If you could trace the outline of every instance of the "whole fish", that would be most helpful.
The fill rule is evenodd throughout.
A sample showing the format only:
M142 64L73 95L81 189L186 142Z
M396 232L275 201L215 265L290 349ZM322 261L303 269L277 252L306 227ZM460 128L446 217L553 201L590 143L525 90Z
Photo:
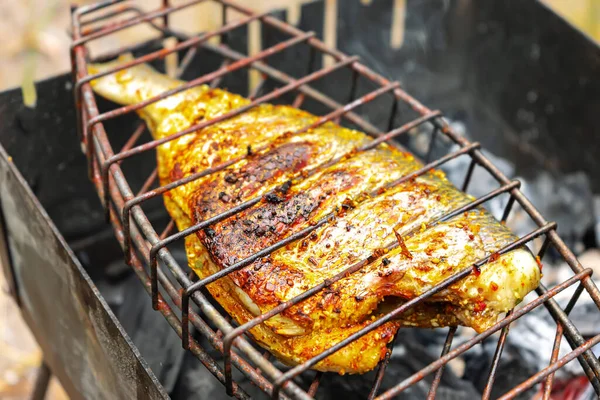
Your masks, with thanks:
M305 300L249 330L257 342L289 366L309 360L408 300L415 298L443 280L489 255L490 262L464 279L428 298L425 302L377 328L316 364L315 370L360 373L373 369L386 353L386 346L400 327L440 327L464 325L481 332L493 325L501 315L514 307L539 284L540 270L534 256L525 247L497 256L498 250L517 238L481 206L441 222L439 218L474 199L453 186L441 171L433 170L406 182L400 179L424 166L411 154L384 143L368 151L356 150L372 140L366 134L329 122L310 129L302 129L320 120L313 114L285 105L262 104L237 116L158 146L157 151L159 181L164 185L238 157L242 159L227 168L171 190L164 195L165 206L180 231L260 195L263 199L257 204L185 239L188 263L199 277L206 277L316 223L322 224L312 233L208 285L209 292L240 325L355 265L357 269ZM198 86L160 100L138 111L156 140L203 122L250 103L248 99L224 90ZM184 84L143 64L92 81L92 87L98 94L120 104L134 104ZM89 73L100 72L132 59L128 54L114 61L90 66Z

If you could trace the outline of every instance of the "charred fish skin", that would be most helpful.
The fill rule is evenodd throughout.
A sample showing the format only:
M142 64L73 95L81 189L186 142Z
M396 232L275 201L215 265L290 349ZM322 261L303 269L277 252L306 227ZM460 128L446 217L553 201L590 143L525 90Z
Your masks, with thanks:
M290 244L207 286L212 295L240 325L359 263L361 268L249 331L258 342L288 365L300 364L367 326L392 308L419 295L455 273L496 252L516 237L481 207L432 226L433 221L474 199L455 188L440 171L432 171L391 188L387 185L423 166L410 154L384 144L363 153L355 150L370 140L365 134L330 122L302 132L319 118L289 106L263 104L235 117L165 143L157 148L158 170L162 186L240 156L248 156L221 171L178 187L163 195L166 208L180 230L218 214L245 201L262 196L260 203L185 239L189 266L203 278L235 263L327 217L334 216L303 239ZM383 325L318 363L314 369L344 373L360 373L372 370L386 353L386 346L401 326L434 327L465 325L481 332L495 323L501 314L511 309L539 284L540 272L535 259L525 247L496 257L477 272L429 298L426 302ZM224 91L203 86L189 89L139 110L155 138L162 138L250 103L246 98ZM91 81L95 92L122 105L136 103L183 84L153 70L148 65L140 65ZM126 55L111 63L90 66L90 74L131 59Z

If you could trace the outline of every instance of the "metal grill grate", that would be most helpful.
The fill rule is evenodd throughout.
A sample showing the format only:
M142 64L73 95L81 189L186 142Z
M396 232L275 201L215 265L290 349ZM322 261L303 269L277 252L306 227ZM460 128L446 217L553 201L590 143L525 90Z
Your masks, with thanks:
M264 196L256 197L176 234L173 221L159 234L142 209L142 204L192 180L220 171L248 156L251 152L155 189L157 169L152 172L138 193L133 192L120 164L132 157L151 150L162 144L238 115L259 104L295 95L290 104L300 108L307 98L331 110L312 125L292 134L298 134L327 122L343 120L356 126L374 139L355 151L363 152L398 137L417 127L431 127L431 139L424 167L388 185L393 186L412 179L457 157L470 157L471 161L461 188L467 190L474 167L484 168L497 180L499 188L443 216L432 224L465 212L503 194L510 196L502 217L506 221L516 201L539 227L498 252L507 252L540 237L545 238L538 255L541 260L548 247L553 246L575 273L571 278L548 290L542 285L536 289L538 297L521 308L510 312L490 329L451 350L456 327L449 330L443 351L438 360L383 393L379 390L392 352L391 344L384 360L379 365L369 398L389 399L431 374L435 374L428 398L434 398L446 363L500 330L500 337L482 398L489 399L510 323L543 304L557 323L556 337L550 365L505 394L502 398L512 398L538 383L544 382L544 398L549 399L555 371L574 358L578 359L596 392L600 394L600 364L590 349L600 341L600 335L586 341L567 317L583 291L600 307L600 293L590 278L591 270L583 268L555 231L556 224L545 220L519 189L519 182L510 180L483 155L478 143L471 143L451 130L439 111L432 111L401 89L399 83L388 81L352 57L327 47L311 33L307 33L267 14L256 14L228 0L212 0L222 7L222 27L214 31L190 37L169 29L168 18L171 13L202 2L197 0L173 6L166 0L160 9L146 13L127 2L113 0L74 9L72 15L73 42L71 52L80 141L89 161L89 172L129 263L152 297L153 308L161 312L182 339L183 344L224 384L228 393L239 398L248 398L248 394L232 379L232 364L271 397L312 398L317 392L323 374L317 373L310 387L304 389L293 379L354 340L390 320L438 292L475 272L488 261L488 257L457 273L421 295L401 305L378 320L301 365L282 371L257 350L244 335L251 328L327 287L347 274L356 272L370 261L364 260L353 264L339 274L244 324L236 327L210 303L202 287L292 242L304 237L336 217L332 214L326 215L315 224L251 256L199 281L193 281L171 255L168 246L260 202ZM105 122L140 109L166 97L201 84L219 85L223 78L245 68L259 70L263 80L248 94L251 103L210 120L203 121L168 137L137 145L146 128L142 122L122 148L116 153L105 129ZM100 113L90 86L92 80L138 64L158 60L172 53L186 50L177 72L182 73L199 50L212 52L222 58L221 67L151 99L135 104ZM109 71L88 75L89 42L139 24L148 24L165 37L174 37L179 40L175 46L150 53ZM288 37L251 56L243 54L228 46L228 33L256 21ZM308 46L307 72L299 77L293 77L267 64L269 57L298 46ZM349 100L342 105L310 85L341 70L351 71ZM359 107L386 96L391 97L388 128L384 133L353 111ZM440 134L459 145L460 149L433 161L428 160ZM224 368L219 365L190 334L190 322L224 357ZM577 288L564 311L552 297L577 282ZM363 79L375 85L377 89L357 98L357 81ZM397 127L399 111L403 106L414 111L415 118ZM319 69L314 68L316 57L324 54L334 58L333 64ZM564 335L573 350L562 358L558 358L559 342ZM244 16L233 22L228 22L227 14L230 9ZM265 94L267 81L281 85ZM199 307L202 317L190 307L190 298ZM122 48L105 57L110 58L129 50ZM115 20L126 13L135 13L132 18ZM216 45L208 40L220 36L220 44ZM165 271L159 267L159 259L166 267ZM175 278L176 284L167 276L168 272ZM164 296L168 297L175 309L168 304Z

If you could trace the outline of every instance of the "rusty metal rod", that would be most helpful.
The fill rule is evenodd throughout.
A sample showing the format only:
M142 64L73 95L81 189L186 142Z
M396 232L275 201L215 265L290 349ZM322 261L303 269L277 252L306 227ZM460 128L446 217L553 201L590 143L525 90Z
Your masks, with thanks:
M225 349L229 350L234 338L246 332L253 327L282 312L292 306L304 300L343 278L359 270L372 261L368 258L353 264L349 267L323 282L307 290L293 298L282 303L265 313L255 318L236 328L228 335L224 339ZM432 223L432 226L439 221L450 219L449 217L458 215L481 204L487 200L500 193L509 189L507 186L496 190L459 208L448 213ZM384 248L391 249L397 247L397 241L393 241ZM227 350L225 353L225 362L227 365Z
M584 343L584 339L572 321L568 319L566 314L554 299L549 299L544 305L556 323L562 325L564 331L563 334L573 350ZM584 352L581 356L577 357L583 369L591 383L597 393L600 393L600 379L599 381L600 368L598 360L591 350ZM544 294L548 291L544 285L540 284L535 290L538 295Z
M218 123L229 119L286 93L295 90L300 86L308 82L319 79L330 72L334 70L342 68L354 62L357 58L351 57L328 68L313 73L283 87L276 89L269 93L256 99L248 104L232 110L210 120L196 124L176 133L141 145L124 152L108 157L102 165L102 179L106 186L108 174L111 168L117 162L129 157L157 147L163 144L174 140L180 137L197 131Z
M420 295L408 301L387 314L332 346L318 355L297 366L290 369L274 382L274 393L278 394L283 385L305 370L315 365L322 360L356 340L400 315L415 305L422 302L436 293L446 288L468 276L476 270L487 263L492 255L480 260L471 267L466 268L437 284L427 291ZM497 253L500 255L522 246L531 240L555 228L555 224L552 223L540 228L500 249ZM483 333L482 335L491 335L492 330ZM511 317L502 320L507 321Z
M257 365L273 379L282 374L272 364L263 359L250 344L240 338L237 345L242 349L249 359ZM113 173L114 185L111 189L112 199L120 201L116 204L122 208L124 198L128 198L134 196L118 165ZM200 293L194 293L194 299L200 306L203 312L221 329L225 331L232 329L230 325L208 301ZM105 162L104 157L112 156L112 150L101 124L97 133L93 138L93 143L96 148L99 163ZM134 210L133 215L136 223L151 243L158 241L158 237L147 218L141 210ZM165 262L180 284L185 287L191 284L190 280L186 276L173 258L168 254L164 256ZM84 93L85 104L90 115L99 115L93 96L88 96ZM304 391L293 384L286 387L286 392L290 393L296 398L301 399L308 398ZM249 370L240 369L254 382L259 383L260 379L256 373ZM141 244L136 241L136 246L143 252L149 251L144 240ZM99 169L95 168L93 182L100 182ZM83 55L78 53L76 62L80 64L84 62ZM163 273L159 271L159 278L164 287L169 282L162 280ZM205 330L204 334L210 339L210 332ZM102 198L103 194L100 188L98 192ZM89 91L90 87L84 87L84 91ZM245 361L238 359L241 363Z
M282 312L293 305L315 294L346 276L355 272L374 261L373 259L367 258L353 264L344 270L330 278L287 301L281 303L269 311L232 330L224 339L224 343L225 371L228 376L231 372L229 364L229 356L232 344L235 338L245 333L253 327ZM188 303L187 297L192 293L222 277L249 264L240 262L240 266L235 265L223 269L216 273L209 276L193 285L186 290L183 295L182 302L184 306L182 310L182 321L185 326L187 309L185 307ZM395 181L397 186L429 171L436 166L441 164L468 152L478 145L473 143L473 145L450 154L446 158L435 161L412 173L407 175L402 178ZM295 237L291 241L287 242L293 235L274 244L267 249L278 248L307 235L332 219L335 218L335 214L328 214L310 226L301 231L302 235ZM470 203L472 208L486 200L478 199ZM396 240L386 246L387 249L395 248L398 244ZM380 195L379 191L375 191L372 196ZM461 206L461 211L465 208Z
M568 250L562 247L563 243L552 229L548 234L546 243L555 245L559 251L559 252L567 261L572 268L577 272L577 270L583 271L581 266ZM484 168L488 169L497 180L502 184L509 184L509 181L501 173L499 174L494 169L492 163L486 163L487 159L477 150L470 154L472 154L474 162L472 165L475 163L481 163ZM586 274L582 278L581 283L592 297L598 306L598 290ZM523 207L539 226L544 226L545 222L542 217L536 219L537 210L532 206L528 208ZM405 98L411 106L419 112L424 113L428 112L426 108L419 108L423 106L410 96ZM85 50L81 48L77 48L74 52L77 56L72 57L72 62L77 65L85 54ZM524 197L517 187L511 193L517 202L523 206L522 204ZM141 218L142 214L135 209L135 219L136 223L143 222ZM352 65L354 71L361 71L361 75L363 75L364 70L360 69L363 67L357 63ZM409 96L405 92L398 90L394 92L398 98L402 99L402 96ZM567 333L572 339L578 333L575 330ZM151 228L149 226L142 226L143 230L148 233ZM121 183L117 182L118 186L120 191L125 187L121 181ZM81 66L77 66L72 69L77 77L77 70ZM437 125L443 128L445 123L436 121ZM82 119L86 119L85 115L89 111L82 111ZM449 136L453 133L449 130L443 132ZM557 318L561 317L560 312L558 312ZM159 277L163 276L162 275L161 271L159 271ZM286 392L290 385L286 385ZM462 145L466 145L468 142L463 142ZM116 181L118 181L119 176L116 176ZM106 152L103 148L100 152ZM93 112L88 113L93 116ZM563 327L559 323L559 327ZM113 1L108 3L114 3ZM312 42L308 43L312 45ZM168 267L172 269L172 266ZM222 3L224 4L229 2ZM512 195L511 199L513 199Z
M193 353L216 378L223 383L226 381L221 369L211 356L209 355L195 342L190 348ZM181 325L179 319L176 317L168 303L159 295L161 305L159 309L167 321L180 337L181 335ZM134 254L130 265L140 280L141 280L146 291L149 292L150 287L149 282L149 278L136 254ZM120 219L117 215L115 208L111 206L111 221L121 248L124 244ZM238 398L243 399L248 399L250 398L244 390L235 384L233 390L233 395ZM101 191L101 186L96 183L97 190ZM115 191L113 186L112 190Z
M323 373L319 371L318 371L315 376L309 388L308 392L307 392L309 396L313 397L315 396L319 386Z
M223 220L229 217L253 206L259 203L264 196L258 196L240 204L226 211L188 228L171 237L156 243L152 247L150 253L152 277L154 283L155 273L157 266L157 256L160 250L169 244L173 242ZM397 85L391 85L386 88L379 89L348 105L340 110L335 111L294 133L294 135L302 133L321 125L329 120L373 99L391 89ZM124 208L123 222L127 230L129 227L129 213L132 207L136 206L142 201L171 189L179 185L176 181L171 184L164 186L165 190L161 191L160 189L152 192L145 196L137 197L137 199L128 200ZM380 137L357 150L363 151L374 147L383 141ZM223 165L203 171L199 173L198 177L205 176L209 174L225 168ZM318 171L325 166L319 166L305 174L300 176L304 179ZM391 133L397 135L407 131L403 128ZM325 165L340 161L344 157L340 157ZM230 165L236 158L224 164ZM277 188L264 195L278 191ZM156 305L155 300L155 296L153 296L153 305ZM202 287L201 281L196 284ZM194 173L191 177L197 178ZM153 283L153 289L157 285ZM317 225L312 228L316 229Z
M83 37L77 40L73 41L72 46L76 47L88 42L128 28L138 24L150 21L157 18L162 17L171 13L205 1L206 0L194 0L179 5L166 8L162 7L155 11L146 13L140 16L125 21L121 21L113 24L109 24L103 29Z
M444 369L443 365L436 373L429 392L428 395L427 400L434 400L436 396L439 385L440 384ZM457 327L450 327L442 350L441 357L445 356L449 352L451 347L452 341L456 332Z
M129 228L129 220L131 209L145 201L167 192L175 188L220 171L241 161L246 159L250 156L247 152L241 155L202 171L187 176L160 187L152 191L141 194L127 201L123 209L123 221L126 235ZM317 127L364 104L369 102L381 95L395 88L398 84L391 84L386 87L378 89L343 107L317 119L316 121L301 129L292 133L284 134L285 137L299 135ZM397 130L392 131L385 136L374 140L367 146L360 147L357 151L365 151L375 147L384 141L403 133L411 127L431 119L438 115L440 112L433 112L430 116L411 121L410 125L401 127ZM235 213L242 211L258 203L263 196L259 196L243 203L237 206ZM185 236L203 229L209 224L198 224L187 229ZM305 174L304 177L312 176L317 171L323 168L327 164L323 164L314 168L314 170ZM253 153L258 153L271 148L268 144L259 148L253 150ZM212 218L210 224L223 220L226 217L219 215ZM180 238L172 238L166 243L162 243L157 247L163 247ZM129 253L129 243L125 250L126 258ZM154 254L161 248L153 250ZM335 162L340 160L344 157L339 157ZM227 216L234 215L228 212Z
M497 370L510 328L510 324L508 324L502 328L499 340L496 347L489 373L488 374L488 378L482 396L482 400L489 400L494 382L496 377ZM506 315L509 316L513 313L511 309Z
M427 375L436 371L448 362L482 341L497 331L541 305L546 301L573 284L581 280L592 273L592 269L585 269L554 288L521 308L515 311L509 316L496 323L493 327L475 336L447 354L411 376L387 391L377 398L377 400L387 400L393 398L409 387L423 379Z
M574 359L590 349L597 344L600 343L600 335L597 335L592 338L581 345L556 362L540 371L521 384L499 398L498 400L506 400L514 398L525 391L525 390L542 381L545 377L559 369Z
M550 361L550 365L554 364L558 358L560 350L560 346L563 333L563 328L561 324L557 324L557 328L551 357ZM552 389L554 377L555 373L550 373L544 382L543 387L543 400L549 400L551 396ZM575 305L577 301L584 289L583 285L580 283L571 298L564 311L566 315L569 315L572 309Z
M394 335L393 340L388 344L385 355L383 360L380 361L376 375L376 377L367 399L372 400L376 397L379 390L384 377L386 369L390 362L396 340L397 340L399 331Z
M270 392L272 385L266 380L257 374L255 370L244 360L234 354L234 361L240 370L266 392ZM222 351L222 342L210 328L196 314L192 312L191 319L194 326L203 332L204 336L208 338L211 343L217 350ZM178 319L159 293L159 310L165 317L175 331L181 336L181 326ZM181 308L181 296L163 273L159 270L159 278L163 287L168 293L175 305ZM150 280L135 253L132 257L132 266L148 292L150 291ZM213 359L209 356L205 355L204 350L192 339L191 351L204 363ZM133 233L134 241L142 256L147 255L146 241L139 235L136 228ZM109 185L116 207L122 207L124 199L115 185ZM120 220L116 215L116 211L111 211L111 221L115 229L117 239L121 240L123 236L123 230L115 219ZM213 366L205 365L224 385L222 370L212 361ZM182 274L175 274L176 279L183 285L188 285L192 283ZM102 188L97 178L95 184L100 196ZM300 394L295 398L302 398L302 392L297 388L293 391ZM238 398L237 388L233 393ZM149 260L145 258L144 262L148 264ZM98 178L98 172L96 168L96 177ZM240 393L244 392L240 388Z
M90 119L88 123L88 129L101 122L134 112L171 96L204 84L218 77L223 76L237 70L247 67L253 63L278 53L295 45L304 42L314 36L314 32L308 32L300 36L292 38L265 49L251 57L244 58L224 68L219 69L210 73L184 83L181 85L166 91L160 94L134 104L123 106ZM352 60L356 61L357 57ZM197 127L196 130L201 128Z

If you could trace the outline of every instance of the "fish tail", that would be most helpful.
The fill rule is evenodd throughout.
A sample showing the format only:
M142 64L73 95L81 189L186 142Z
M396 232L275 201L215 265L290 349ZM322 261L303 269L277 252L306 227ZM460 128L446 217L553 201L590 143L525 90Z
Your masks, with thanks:
M165 91L181 85L183 82L160 73L155 70L147 64L139 64L91 81L92 89L102 96L122 105L128 105L140 102L156 96ZM131 53L127 53L114 60L103 63L90 64L88 68L88 74L101 73L120 66L126 63L133 61L134 57Z
M157 71L147 64L139 64L99 78L91 81L92 90L101 96L121 105L132 105L151 99L167 91L180 86L186 82L168 76ZM195 87L171 96L166 100L159 100L139 110L138 114L144 119L155 137L162 136L157 130L159 124L164 120L165 116L180 108L183 104L188 103L207 89L200 87ZM132 53L126 53L114 60L103 63L96 63L88 65L88 74L94 74L104 72L134 60Z

